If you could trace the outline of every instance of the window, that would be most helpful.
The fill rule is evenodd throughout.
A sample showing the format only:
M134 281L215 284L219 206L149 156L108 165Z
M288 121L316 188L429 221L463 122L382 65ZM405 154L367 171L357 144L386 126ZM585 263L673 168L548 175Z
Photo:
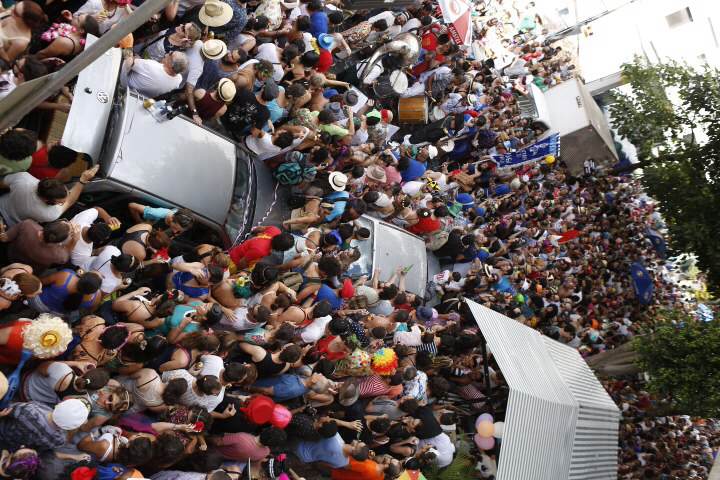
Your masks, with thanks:
M687 23L693 22L693 18L689 7L687 7L666 16L666 20L669 28L675 28L683 25Z

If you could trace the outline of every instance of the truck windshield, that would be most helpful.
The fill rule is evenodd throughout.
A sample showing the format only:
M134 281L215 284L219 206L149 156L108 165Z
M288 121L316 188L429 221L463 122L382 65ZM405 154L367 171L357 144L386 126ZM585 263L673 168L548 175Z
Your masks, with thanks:
M114 154L119 147L122 137L121 133L126 104L126 90L119 85L113 98L113 105L109 116L99 159L93 159L94 164L100 162L101 166L100 176L106 176L111 168L111 163L115 156Z
M250 191L250 177L251 173L247 158L238 152L237 157L233 198L229 210L225 225L225 230L232 244L234 243L243 230L244 222L245 224Z

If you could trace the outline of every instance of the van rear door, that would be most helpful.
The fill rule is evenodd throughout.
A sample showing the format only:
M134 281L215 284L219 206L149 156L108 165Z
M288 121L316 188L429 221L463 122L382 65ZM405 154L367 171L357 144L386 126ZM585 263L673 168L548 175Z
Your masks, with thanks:
M103 144L108 118L112 109L119 72L122 61L122 54L120 48L111 48L92 63L80 72L74 91L74 97L62 138L62 144L77 151L89 154L92 158L94 163L98 163ZM91 45L98 38L87 34L87 45Z

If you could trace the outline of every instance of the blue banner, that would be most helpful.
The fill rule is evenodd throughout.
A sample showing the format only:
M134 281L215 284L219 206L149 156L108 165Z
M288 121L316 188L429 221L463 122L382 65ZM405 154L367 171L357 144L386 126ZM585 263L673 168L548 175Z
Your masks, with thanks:
M663 237L660 233L653 229L647 227L646 233L646 237L649 239L657 253L660 258L665 259L667 252L667 246L665 241Z
M641 262L636 262L631 265L631 269L630 273L633 281L636 296L640 303L646 305L651 303L654 287L653 280L646 268Z
M534 162L542 159L548 155L552 155L556 157L560 156L560 136L557 132L531 145L520 150L502 155L493 155L492 160L496 163L498 168L505 168L516 167L526 163Z

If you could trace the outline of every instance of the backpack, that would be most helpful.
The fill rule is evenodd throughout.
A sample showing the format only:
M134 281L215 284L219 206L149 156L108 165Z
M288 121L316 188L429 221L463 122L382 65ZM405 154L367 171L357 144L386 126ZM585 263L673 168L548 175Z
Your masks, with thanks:
M315 166L307 162L307 155L296 151L288 152L285 158L286 161L278 166L273 173L274 178L282 185L297 185L304 181L310 182L315 178L317 171Z

